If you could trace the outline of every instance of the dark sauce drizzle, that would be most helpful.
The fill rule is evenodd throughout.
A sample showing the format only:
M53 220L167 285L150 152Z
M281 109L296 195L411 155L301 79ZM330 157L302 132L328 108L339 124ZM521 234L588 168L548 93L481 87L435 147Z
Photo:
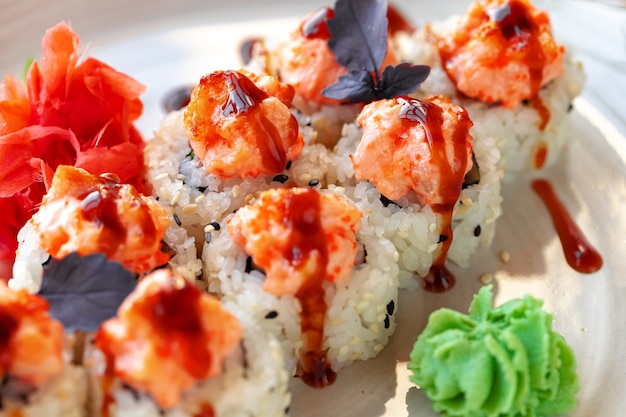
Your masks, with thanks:
M515 39L517 42L517 47L523 51L525 60L529 68L531 97L530 104L538 112L540 119L540 130L545 129L550 118L550 112L538 95L540 89L543 76L543 71L546 61L546 57L542 50L539 38L539 29L533 20L528 6L518 0L511 0L492 10L490 14L491 19L496 22L504 38L508 40Z
M548 209L562 246L567 263L575 270L581 273L592 273L598 271L602 266L603 260L600 254L592 247L556 195L552 186L546 179L537 179L532 182L532 188L541 198Z
M430 102L405 97L395 99L403 106L400 113L402 119L420 124L424 129L430 149L432 158L439 168L441 173L441 178L438 193L443 199L443 203L430 205L434 212L440 214L442 218L442 226L441 235L446 237L439 240L440 248L440 253L434 261L427 276L422 279L422 286L426 291L439 293L447 291L455 285L456 280L454 276L445 265L448 251L452 242L452 216L454 207L460 195L463 185L466 166L465 159L466 139L472 124L466 112L459 116L457 125L453 135L452 141L454 148L454 155L460 157L454 158L462 162L460 167L452 167L446 152L446 143L443 133L443 115L440 107Z
M115 253L120 244L125 241L127 233L126 227L122 224L117 206L117 200L121 198L119 194L122 186L119 183L119 179L112 175L106 174L100 175L101 183L94 189L83 196L80 207L81 211L81 215L85 220L102 226L102 232L99 236L101 251L110 256ZM146 208L146 212L142 219L142 229L146 240L154 239L156 232L156 227ZM137 199L137 204L146 205L138 199Z
M318 258L315 263L315 268L294 296L299 300L301 307L301 330L304 344L300 352L300 359L298 374L305 383L311 387L320 388L332 384L336 378L336 374L332 369L323 349L324 329L324 322L327 309L323 284L326 278L326 270L328 262L328 251L320 219L321 211L319 193L312 189L308 189L301 193L290 194L285 201L285 223L288 228L293 231L289 248L283 255L296 269L301 268L309 262L310 257L316 254Z

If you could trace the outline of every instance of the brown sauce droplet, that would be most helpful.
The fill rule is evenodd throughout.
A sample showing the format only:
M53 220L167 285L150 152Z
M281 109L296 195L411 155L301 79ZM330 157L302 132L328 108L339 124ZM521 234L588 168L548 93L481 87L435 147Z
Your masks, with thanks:
M441 174L441 179L437 193L441 196L443 203L431 205L433 211L442 216L442 228L440 233L448 238L440 240L440 251L431 268L422 285L424 289L434 292L441 292L449 290L454 286L456 281L454 275L446 268L445 263L452 240L452 216L455 205L461 193L464 180L466 165L466 141L471 125L471 120L465 110L459 115L457 125L452 138L455 158L462 162L460 167L453 167L450 163L446 150L446 143L443 131L443 125L444 121L441 107L431 102L405 98L399 98L399 103L403 104L400 117L420 123L424 129L429 145L433 162L438 166Z
M220 74L224 77L228 90L228 99L223 105L221 110L224 117L236 116L247 111L265 99L268 96L262 91L247 77L235 71L226 71Z
M456 280L455 276L451 273L445 265L437 263L432 266L427 276L421 282L422 288L429 292L438 293L442 293L447 291L454 287Z
M283 256L296 268L312 268L308 265L314 256L314 265L309 277L297 291L296 296L301 305L301 328L304 344L300 352L299 375L305 383L313 387L320 388L333 383L336 377L335 373L331 368L323 349L324 331L324 324L327 308L323 284L326 278L326 272L328 261L328 255L326 241L320 220L321 210L319 193L313 189L306 189L303 193L290 193L285 202L285 224L292 232L290 251Z
M538 143L534 153L534 168L538 170L544 167L547 160L548 153L548 149L547 144L543 141Z
M545 130L546 127L550 120L550 115L551 117L550 111L545 105L538 94L529 101L534 110L536 111L540 118L539 129L541 131Z
M211 404L209 403L202 403L198 412L193 415L193 417L215 417L215 412Z
M597 271L602 267L603 261L601 256L589 243L556 195L552 186L547 180L541 179L537 179L532 182L532 188L541 198L548 209L562 246L567 263L575 270L581 273L592 273Z

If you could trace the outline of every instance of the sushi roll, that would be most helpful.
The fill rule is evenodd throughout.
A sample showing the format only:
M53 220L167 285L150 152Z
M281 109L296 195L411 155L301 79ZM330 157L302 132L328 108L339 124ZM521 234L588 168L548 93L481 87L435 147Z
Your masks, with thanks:
M558 43L553 34L548 12L535 8L528 0L481 0L472 2L465 14L452 16L446 20L427 23L409 36L402 34L397 36L398 53L404 60L431 66L431 74L421 87L420 94L439 94L447 96L466 108L475 124L471 133L478 137L486 136L493 138L502 155L498 166L504 170L505 181L510 182L525 172L537 172L558 160L570 132L570 116L573 101L580 93L584 84L584 73L581 64L565 46Z
M252 193L268 188L281 186L290 178L285 172L291 161L301 154L304 143L295 118L288 107L293 97L293 88L273 77L256 75L247 71L216 71L203 77L193 91L188 106L182 110L172 112L166 116L154 138L150 139L145 151L149 179L153 185L156 198L171 214L178 225L186 229L196 240L197 248L201 250L206 227L245 204Z
M393 242L399 254L400 288L415 288L420 284L432 290L442 291L453 285L453 277L446 268L446 261L450 260L461 267L467 267L476 249L491 245L498 218L501 214L501 177L497 165L499 154L494 143L485 137L475 138L470 133L472 122L466 110L443 96L430 96L420 100L406 96L376 101L365 106L354 124L346 125L343 135L335 149L335 157L341 159L347 179L344 183L347 193L379 229L381 235ZM435 279L440 272L449 278Z
M62 324L50 317L46 300L37 295L33 295L24 290L13 290L0 280L0 416L5 417L21 416L26 417L44 416L55 417L78 417L87 416L87 376L83 369L70 363L71 356L69 344L66 338Z
M104 322L96 332L93 345L86 353L85 363L89 373L92 394L90 416L197 416L284 416L288 411L291 396L287 391L288 378L283 366L281 349L275 339L265 333L241 310L227 310L218 300L170 269L161 269L143 277L135 289L119 307L117 316Z
M311 386L322 387L332 383L340 369L357 360L367 360L381 352L395 329L398 283L397 253L391 242L377 235L369 221L341 192L340 188L321 190L309 187L267 189L248 204L229 216L213 231L203 250L204 272L210 291L219 295L226 306L235 305L248 311L266 332L276 335L285 351L286 369L292 375L296 374Z
M44 263L51 257L60 259L73 252L83 255L101 253L111 260L120 262L127 269L137 274L143 274L169 262L171 256L162 250L165 232L170 225L170 216L152 198L140 195L132 185L120 183L118 178L112 174L92 175L83 169L62 165L56 169L50 188L44 197L40 209L18 234L20 241L13 276L9 283L12 288L25 288L34 294L40 289Z

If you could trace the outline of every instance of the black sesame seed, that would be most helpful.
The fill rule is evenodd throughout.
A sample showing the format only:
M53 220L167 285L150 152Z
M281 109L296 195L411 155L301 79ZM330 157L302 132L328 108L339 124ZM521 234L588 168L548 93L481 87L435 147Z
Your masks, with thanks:
M246 347L242 340L240 343L240 347L242 352L242 365L245 371L245 374L247 374L247 372L249 365Z
M479 225L477 225L474 230L474 235L475 237L479 237L481 233L481 226Z
M524 105L528 105L530 104L530 100L526 99L522 101L523 106Z
M290 409L290 408L291 407L287 406L284 411L285 415L289 415Z
M570 113L572 110L573 112L574 106L571 102L568 106L567 112Z
M395 310L395 303L392 299L387 305L386 308L388 315L393 315L393 314Z
M446 241L447 239L448 241L448 236L443 234L441 234L439 238L438 243L441 243Z
M178 213L174 213L173 216L173 217L175 221L178 226L182 226L182 223L177 214Z
M219 231L221 228L220 224L218 222L214 221L215 222L211 222L210 225L217 231Z
M292 165L292 161L290 160L291 161L287 161L285 168L285 170L289 170L290 169Z
M309 181L308 186L313 187L317 186L318 184L319 186L320 181L317 179L311 179L313 180Z
M289 178L287 175L283 174L279 174L273 177L273 181L281 183L285 183Z
M381 194L380 199L380 200L385 208L391 204L396 204L391 200L389 199L385 196Z
M278 312L274 310L272 310L265 315L265 319L273 319L277 317L278 316Z
M207 244L211 242L212 238L212 236L211 232L207 232L205 235L205 241Z
M384 325L385 329L389 329L390 325L390 320L389 315L386 315L384 322Z
M199 186L201 187L197 187L198 191L201 191L199 192L204 193L208 187L204 186Z
M252 271L253 267L252 259L251 256L248 256L246 259L245 272L248 273Z

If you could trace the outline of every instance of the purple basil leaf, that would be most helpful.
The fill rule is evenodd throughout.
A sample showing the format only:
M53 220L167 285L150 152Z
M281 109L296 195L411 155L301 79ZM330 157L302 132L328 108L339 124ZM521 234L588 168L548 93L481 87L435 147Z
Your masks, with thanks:
M322 91L323 95L330 98L341 100L346 99L353 103L362 102L367 103L376 100L376 93L373 79L369 71L364 70L352 71L345 75L339 77L338 81L328 87Z
M44 268L42 284L39 294L45 298L50 304L50 315L61 322L67 331L81 330L88 332L97 330L101 323L115 315L120 304L136 286L136 278L135 274L127 270L119 263L110 261L102 254L85 255L81 257L76 253L71 253L62 259L56 260L51 258Z
M383 71L381 80L378 87L380 98L386 98L390 99L396 97L410 94L418 90L421 83L426 80L430 72L430 67L423 65L412 65L407 63L403 63L393 67L388 65Z
M338 63L350 70L368 70L379 74L380 69L387 52L387 32L388 28L387 13L388 5L386 0L337 0L334 9L334 18L327 21L327 25L332 38L328 40L328 45L333 52Z

